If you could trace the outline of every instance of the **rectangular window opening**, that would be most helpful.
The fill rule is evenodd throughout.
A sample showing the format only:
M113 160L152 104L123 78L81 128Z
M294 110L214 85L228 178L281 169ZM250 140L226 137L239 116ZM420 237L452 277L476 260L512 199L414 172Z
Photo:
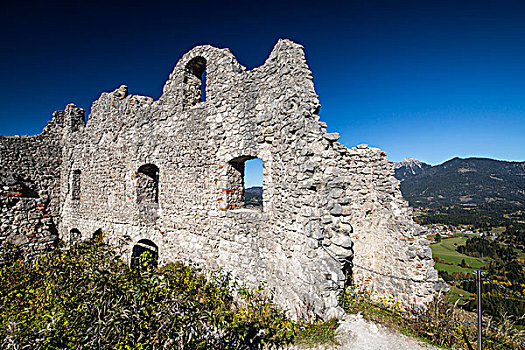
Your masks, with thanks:
M228 186L222 190L225 195L222 210L248 209L263 211L263 161L253 156L241 156L230 161L227 168Z
M258 158L254 158L246 161L245 164L244 179L244 208L263 210L263 164L262 160Z

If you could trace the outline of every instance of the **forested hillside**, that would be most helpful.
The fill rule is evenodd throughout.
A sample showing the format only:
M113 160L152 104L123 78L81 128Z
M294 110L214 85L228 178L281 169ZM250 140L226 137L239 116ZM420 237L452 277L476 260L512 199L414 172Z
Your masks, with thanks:
M477 205L485 203L501 203L512 204L525 207L525 162L511 162L482 158L454 158L439 165L428 167L423 166L415 175L412 171L407 171L407 167L413 164L397 166L396 171L396 177L401 181L400 186L404 198L408 200L413 207L438 207L446 205Z

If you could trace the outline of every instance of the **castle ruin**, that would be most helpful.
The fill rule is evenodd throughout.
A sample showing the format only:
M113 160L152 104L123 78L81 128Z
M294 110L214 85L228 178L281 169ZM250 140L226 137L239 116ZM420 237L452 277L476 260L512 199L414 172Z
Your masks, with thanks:
M0 241L38 247L55 243L58 238L67 241L86 239L101 234L108 243L126 242L128 263L142 250L155 252L160 265L175 260L192 261L206 269L222 268L253 288L263 282L276 303L295 316L314 313L326 318L339 315L338 296L345 286L356 281L371 290L374 297L385 296L400 300L407 306L420 307L433 298L435 284L396 280L351 267L352 262L387 275L396 275L423 282L437 279L428 242L411 219L411 211L399 190L399 184L393 175L393 165L381 150L363 144L350 149L337 142L339 134L327 132L318 115L319 103L302 47L288 40L279 40L264 65L247 71L227 49L204 46L195 47L180 59L166 83L159 99L128 94L126 86L102 95L93 104L87 125L83 110L71 104L57 112L41 134L33 136L0 137ZM262 211L244 207L244 163L253 158L261 159L264 167Z

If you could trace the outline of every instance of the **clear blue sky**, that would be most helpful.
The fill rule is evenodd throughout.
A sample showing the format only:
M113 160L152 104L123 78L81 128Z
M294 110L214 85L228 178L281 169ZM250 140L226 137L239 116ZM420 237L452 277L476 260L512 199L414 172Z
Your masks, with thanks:
M249 160L245 162L245 188L249 188L251 187L258 186L263 187L263 163L261 159L257 158L255 159Z
M178 59L191 48L200 44L229 47L243 65L251 69L264 62L278 38L288 38L303 44L322 105L321 118L328 123L328 130L341 133L341 142L348 146L365 143L382 148L393 162L410 156L435 165L453 157L481 156L509 160L525 161L525 1L444 1L380 1L368 0L339 2L277 1L175 1L155 2L71 0L67 2L0 2L0 82L0 135L39 134L54 110L63 109L70 101L89 111L92 102L104 91L111 91L122 84L128 84L131 93L143 94L158 98L164 83Z

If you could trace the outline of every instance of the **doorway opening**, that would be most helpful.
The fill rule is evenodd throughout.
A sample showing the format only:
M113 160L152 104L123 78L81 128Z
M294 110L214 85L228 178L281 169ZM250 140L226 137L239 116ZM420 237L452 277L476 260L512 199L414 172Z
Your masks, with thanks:
M158 267L158 248L156 244L150 240L146 239L141 239L135 245L132 250L131 260L130 263L130 267L132 270L145 271L154 268Z

